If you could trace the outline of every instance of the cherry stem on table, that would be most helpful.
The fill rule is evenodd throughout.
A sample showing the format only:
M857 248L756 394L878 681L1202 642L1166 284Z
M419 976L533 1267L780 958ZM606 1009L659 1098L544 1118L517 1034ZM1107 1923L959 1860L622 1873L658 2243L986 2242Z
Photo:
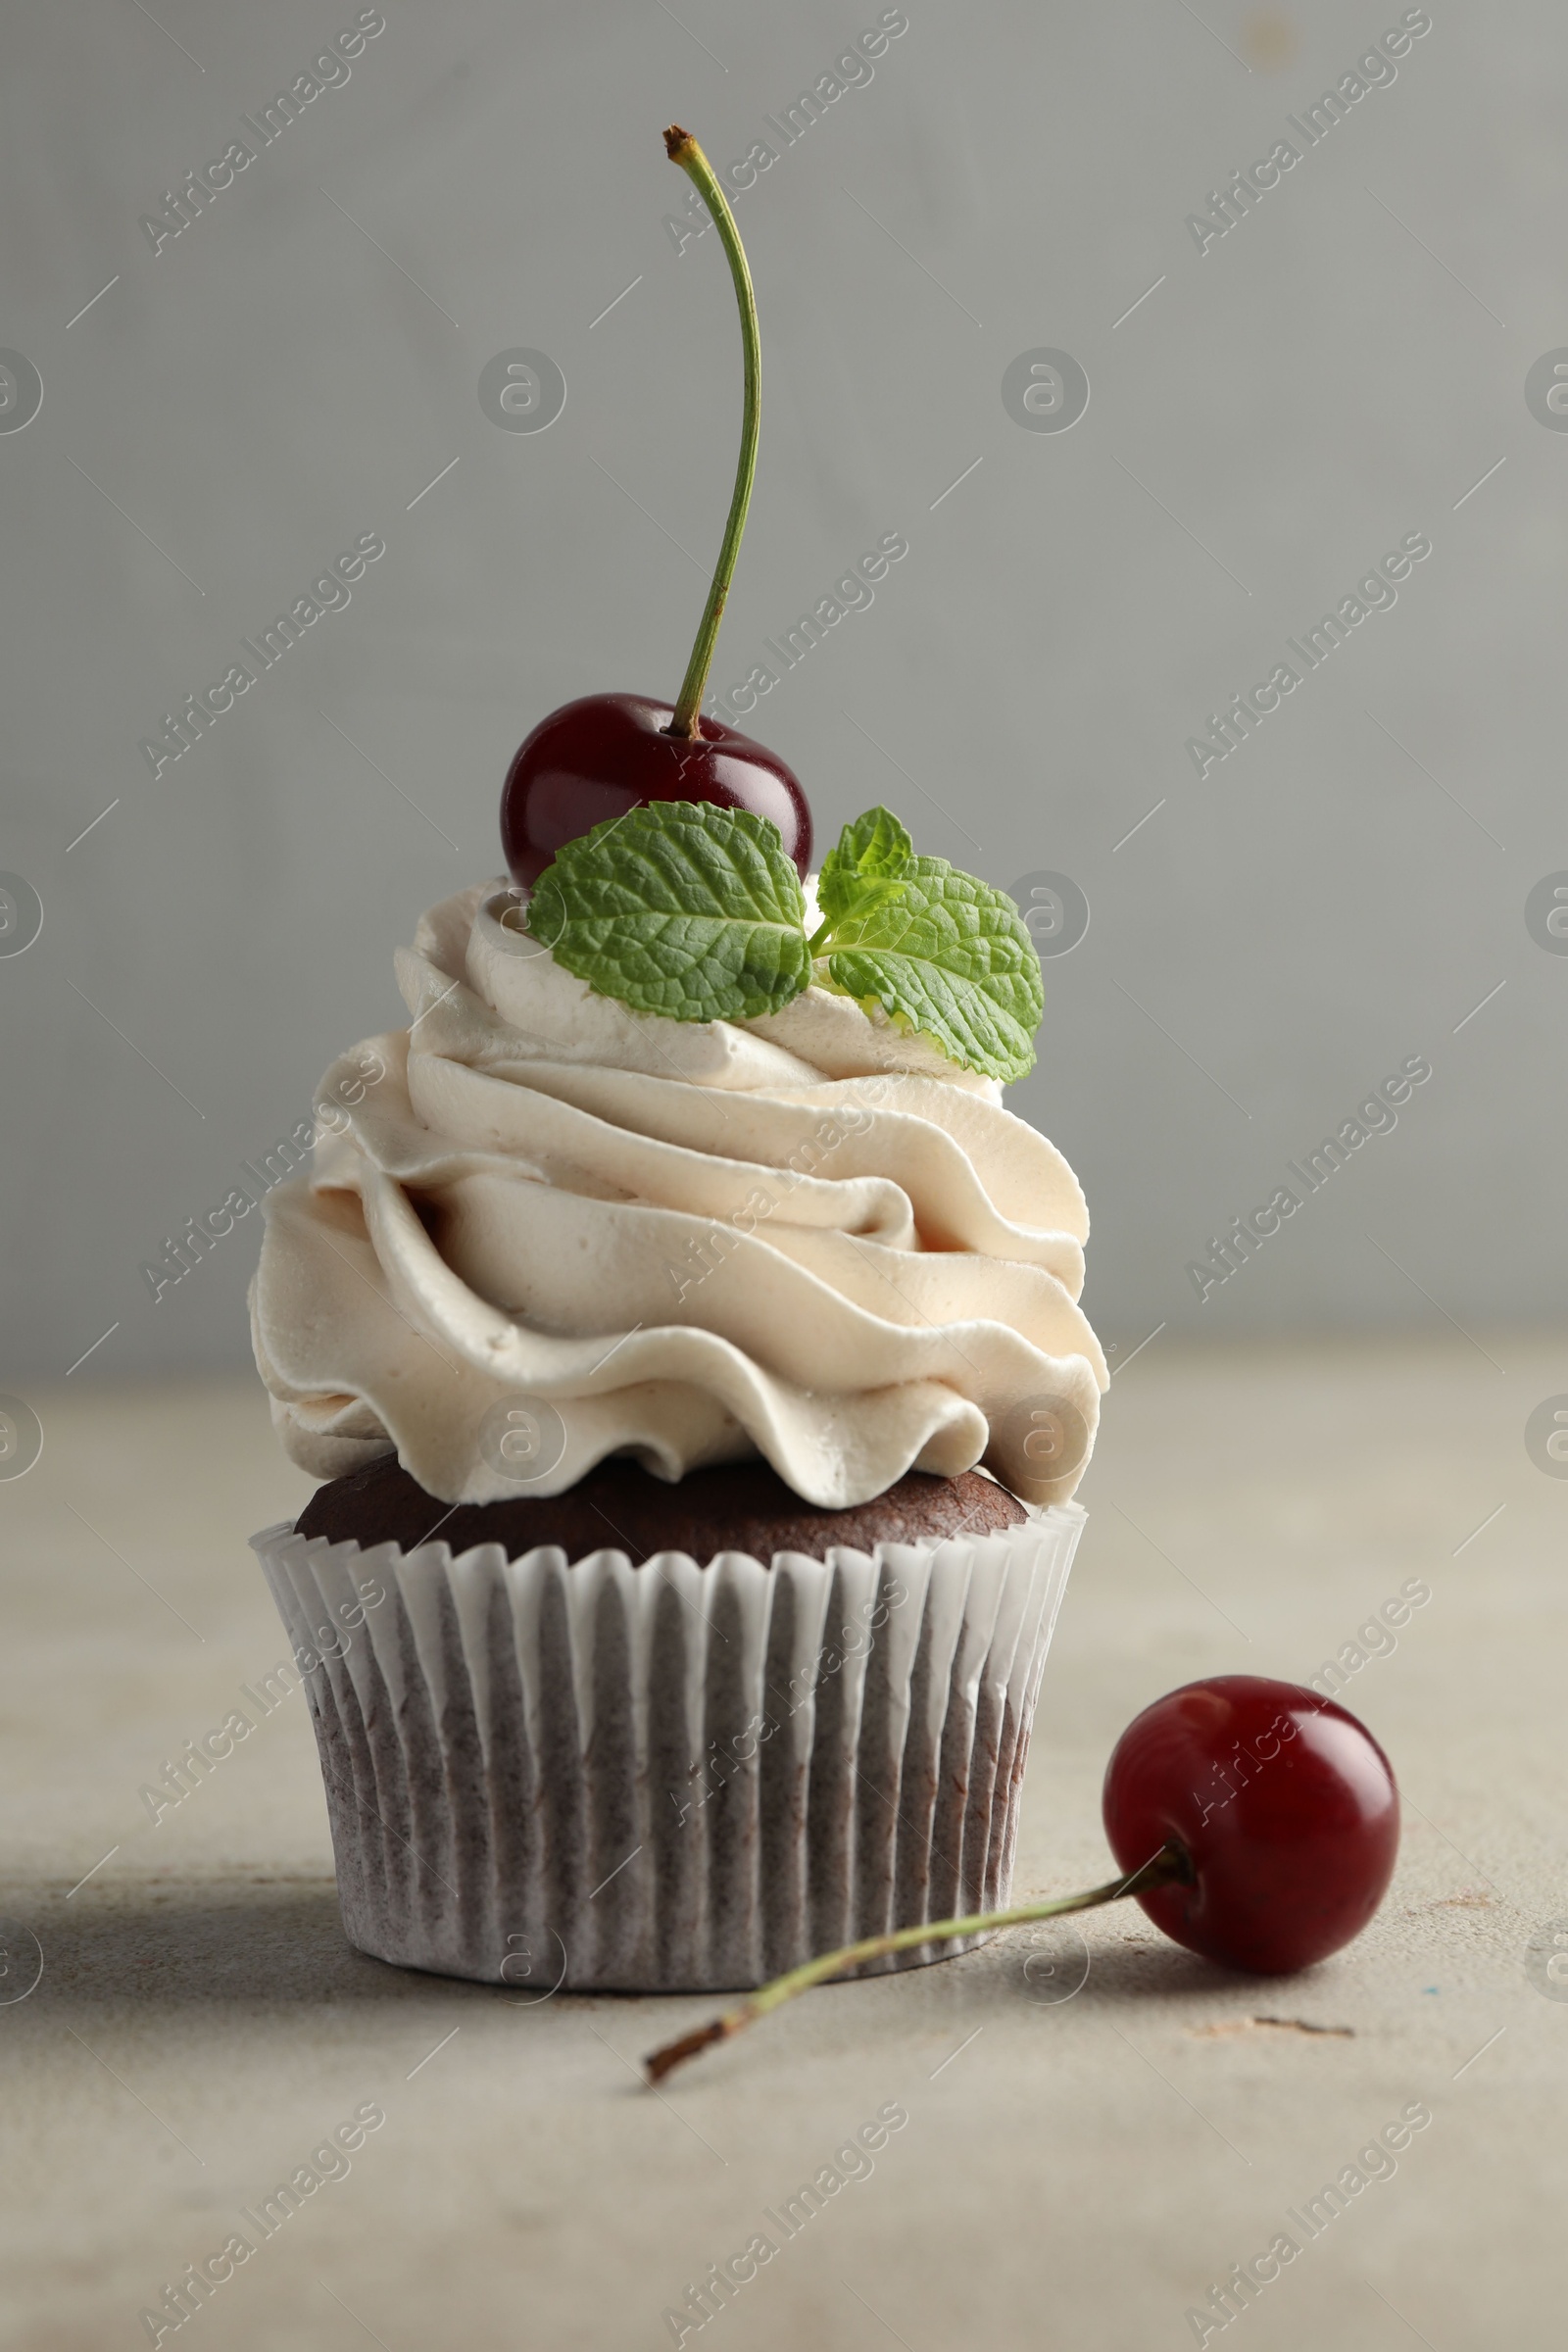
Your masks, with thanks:
M711 2045L729 2038L808 1987L861 1964L892 1953L1038 1921L1098 1906L1164 1885L1193 1882L1193 1863L1179 1846L1168 1844L1132 1875L1073 1895L914 1927L866 1938L813 1959L770 1981L738 2006L699 2029L660 2048L644 2061L649 2083L657 2085L673 2070Z
M752 280L736 224L721 184L698 141L676 124L663 132L668 158L686 172L708 206L729 263L740 312L744 360L743 416L741 446L730 509L710 593L668 731L673 737L692 738L699 734L698 715L744 529L755 474L760 422L760 332Z

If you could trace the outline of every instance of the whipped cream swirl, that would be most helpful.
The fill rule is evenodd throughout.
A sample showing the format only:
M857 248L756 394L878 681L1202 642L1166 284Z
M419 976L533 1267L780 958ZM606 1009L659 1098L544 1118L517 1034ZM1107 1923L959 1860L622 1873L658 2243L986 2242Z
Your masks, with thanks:
M702 1465L761 1454L808 1500L836 1509L873 1498L909 1468L952 1476L982 1463L1026 1501L1064 1500L1086 1467L1107 1376L1101 1348L1078 1304L1088 1219L1081 1188L1058 1151L1001 1104L1001 1089L846 1000L813 987L778 1014L741 1023L680 1024L592 993L521 930L519 892L491 882L431 909L396 962L411 1027L368 1042L387 1071L318 1147L314 1167L271 1192L251 1305L255 1351L286 1451L306 1471L330 1479L391 1450L428 1493L452 1504L565 1491L607 1454L627 1452L668 1481ZM518 1398L554 1438L530 1462L495 1437ZM322 1079L363 1066L363 1046Z

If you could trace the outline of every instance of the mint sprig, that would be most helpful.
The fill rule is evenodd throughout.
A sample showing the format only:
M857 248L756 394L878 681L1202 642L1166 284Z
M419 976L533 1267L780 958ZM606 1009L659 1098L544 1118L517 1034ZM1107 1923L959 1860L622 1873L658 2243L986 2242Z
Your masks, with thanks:
M1032 1037L1044 1010L1039 959L1015 905L1005 894L939 859L917 856L906 828L879 807L848 825L824 861L818 884L819 928L808 941L800 881L775 825L752 813L694 803L658 803L637 808L566 845L537 883L527 915L529 931L587 985L639 1010L690 1021L753 1018L781 1009L812 982L929 1039L952 1062L1008 1083L1034 1066Z

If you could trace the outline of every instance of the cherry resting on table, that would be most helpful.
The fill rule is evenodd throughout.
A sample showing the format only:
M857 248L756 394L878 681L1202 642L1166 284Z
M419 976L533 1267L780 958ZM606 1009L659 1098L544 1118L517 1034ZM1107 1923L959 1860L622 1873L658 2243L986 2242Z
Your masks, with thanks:
M1373 1916L1392 1876L1397 1845L1400 1807L1392 1770L1378 1742L1348 1711L1298 1686L1247 1675L1224 1675L1179 1688L1144 1710L1121 1735L1107 1767L1102 1803L1107 1841L1124 1871L1135 1872L1167 1844L1189 1857L1193 1875L1136 1891L1149 1917L1172 1939L1225 1965L1263 1974L1287 1973L1309 1965L1350 1941Z

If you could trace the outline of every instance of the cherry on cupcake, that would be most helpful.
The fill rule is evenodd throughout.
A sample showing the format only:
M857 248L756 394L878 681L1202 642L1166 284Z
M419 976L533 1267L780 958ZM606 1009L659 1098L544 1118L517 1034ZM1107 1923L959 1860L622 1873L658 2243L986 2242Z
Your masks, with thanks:
M747 810L773 821L804 879L809 867L812 842L810 813L801 786L783 760L738 731L699 712L745 524L755 471L759 425L760 342L755 300L746 259L724 192L696 139L673 124L664 134L667 154L689 174L710 209L728 259L740 310L744 358L743 423L739 464L719 557L684 680L674 705L623 692L590 696L561 707L534 728L511 762L503 791L500 819L504 851L514 879L530 887L563 846L633 807L656 801L686 801Z
M1184 1686L1147 1707L1120 1737L1107 1768L1102 1797L1106 1835L1123 1876L1083 1893L875 1936L814 1959L766 1984L736 2008L653 2053L644 2064L652 2084L707 2047L728 2038L808 1987L888 1954L1083 1910L1131 1894L1171 1938L1226 1967L1257 1974L1284 1974L1309 1966L1349 1942L1371 1919L1390 1882L1397 1849L1399 1806L1393 1769L1378 1742L1348 1710L1302 1687L1253 1676L1220 1676Z
M802 788L783 760L740 732L710 717L692 717L688 733L675 733L676 707L629 692L587 696L556 710L537 725L514 756L502 796L502 840L514 879L530 887L565 844L637 806L660 801L705 803L765 816L777 826L803 879L810 866L812 822Z

